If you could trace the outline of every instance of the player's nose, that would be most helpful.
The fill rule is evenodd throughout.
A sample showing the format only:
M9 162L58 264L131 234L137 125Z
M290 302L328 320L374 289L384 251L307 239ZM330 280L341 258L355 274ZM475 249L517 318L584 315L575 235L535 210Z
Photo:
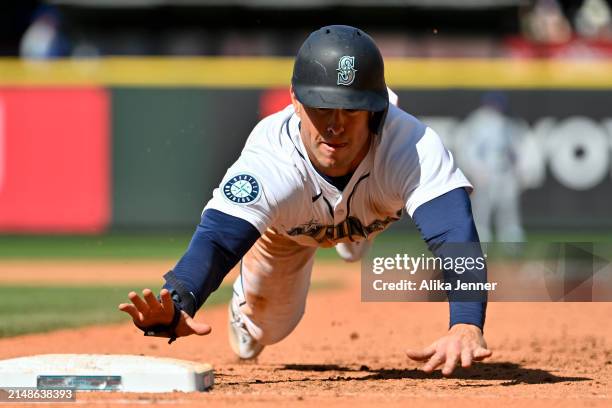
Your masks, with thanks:
M327 129L328 134L331 136L336 136L341 134L344 130L344 124L346 119L344 114L342 110L338 109L334 109L332 113L329 118Z

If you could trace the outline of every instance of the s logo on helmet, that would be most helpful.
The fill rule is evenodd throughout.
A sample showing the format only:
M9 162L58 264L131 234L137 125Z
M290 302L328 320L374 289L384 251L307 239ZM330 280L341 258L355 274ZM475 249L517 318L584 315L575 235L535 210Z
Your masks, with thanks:
M341 85L348 86L354 82L356 70L354 67L355 57L353 56L342 56L339 61L337 69L338 73L337 85Z

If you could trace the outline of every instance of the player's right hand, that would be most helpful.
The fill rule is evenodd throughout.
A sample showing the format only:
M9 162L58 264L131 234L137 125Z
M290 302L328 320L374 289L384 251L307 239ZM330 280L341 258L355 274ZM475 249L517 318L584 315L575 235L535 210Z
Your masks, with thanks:
M140 328L145 328L157 325L167 325L171 323L174 315L174 305L170 293L167 289L162 289L160 293L161 303L149 288L142 290L143 298L133 291L128 294L128 297L132 303L123 303L119 304L118 308L131 316L135 325ZM211 327L207 324L193 320L186 312L181 311L181 317L175 331L178 337L188 336L193 334L200 335L208 335L211 331Z

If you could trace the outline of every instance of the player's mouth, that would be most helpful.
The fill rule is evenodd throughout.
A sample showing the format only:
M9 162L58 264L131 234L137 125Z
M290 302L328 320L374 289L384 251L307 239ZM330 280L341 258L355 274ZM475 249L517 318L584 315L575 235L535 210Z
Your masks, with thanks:
M330 152L335 152L347 146L349 144L347 143L337 143L321 142L321 145L323 145L325 150L329 151Z

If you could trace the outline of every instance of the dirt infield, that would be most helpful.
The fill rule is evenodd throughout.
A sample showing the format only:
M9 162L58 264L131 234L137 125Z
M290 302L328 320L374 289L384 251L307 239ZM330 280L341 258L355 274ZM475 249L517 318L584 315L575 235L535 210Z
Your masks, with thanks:
M204 308L197 317L213 325L213 333L206 338L184 338L169 346L162 339L145 338L130 323L0 339L0 358L47 353L125 353L172 357L212 363L215 367L216 383L213 391L196 394L163 394L79 393L76 402L89 406L122 407L128 405L156 404L186 407L235 405L262 406L278 405L317 406L327 405L361 407L376 405L399 406L511 407L573 406L612 407L612 303L490 303L485 336L494 353L491 359L468 370L459 369L453 378L443 378L438 370L429 376L418 370L418 364L407 360L404 354L406 348L424 346L444 333L448 318L448 305L440 303L360 303L359 265L328 263L315 265L314 280L332 278L343 283L342 289L315 291L309 295L306 315L294 333L277 345L267 348L255 363L239 363L230 351L227 340L225 307ZM87 281L111 283L116 276L120 282L154 281L157 271L166 269L171 263L129 261L92 266L91 262L71 265L80 270L106 270L106 275L91 273ZM22 277L25 283L36 273L59 280L50 264L43 268L24 265ZM141 270L141 275L135 280L134 270ZM114 304L108 310L114 314Z

